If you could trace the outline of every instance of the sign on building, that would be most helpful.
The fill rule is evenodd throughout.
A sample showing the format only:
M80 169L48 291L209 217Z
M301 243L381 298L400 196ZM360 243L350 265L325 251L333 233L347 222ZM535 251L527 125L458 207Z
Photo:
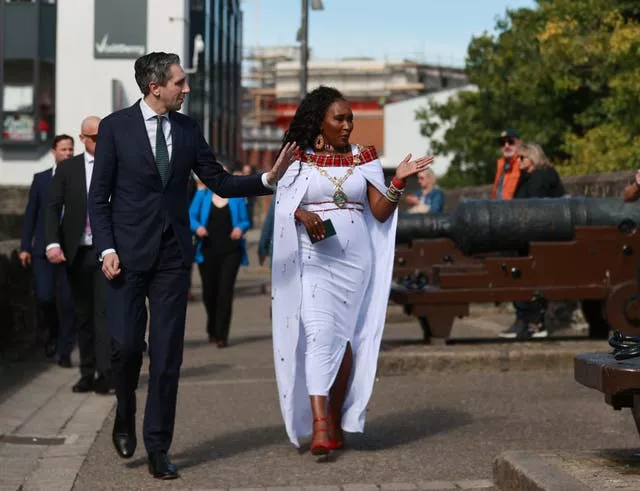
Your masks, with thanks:
M147 0L94 0L95 9L94 18L94 55L96 59L134 59L146 54L147 38Z

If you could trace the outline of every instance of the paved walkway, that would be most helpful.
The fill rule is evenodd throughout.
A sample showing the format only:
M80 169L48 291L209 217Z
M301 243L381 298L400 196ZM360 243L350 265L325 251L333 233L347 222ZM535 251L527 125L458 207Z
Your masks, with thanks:
M304 448L298 452L287 442L279 412L272 362L268 296L260 288L266 278L264 270L243 271L238 281L230 348L221 350L205 341L203 308L200 302L190 303L175 436L170 455L180 469L183 478L165 483L150 478L140 435L146 385L146 363L139 393L138 429L140 445L134 458L127 462L118 458L110 442L114 402L113 396L75 395L70 389L77 376L76 370L64 370L53 364L0 404L0 461L0 490L219 489L288 489L361 491L419 489L492 489L492 460L508 449L586 451L604 446L628 449L638 444L631 418L625 413L611 411L596 393L574 382L570 370L558 369L532 372L470 371L425 372L399 376L379 375L370 407L366 434L348 437L349 449L336 454L329 462L317 462ZM511 320L511 315L488 309L480 319L477 315L455 324L454 335L493 335ZM384 343L388 350L422 336L416 322L402 316L397 308L390 309ZM607 350L602 342L595 349Z

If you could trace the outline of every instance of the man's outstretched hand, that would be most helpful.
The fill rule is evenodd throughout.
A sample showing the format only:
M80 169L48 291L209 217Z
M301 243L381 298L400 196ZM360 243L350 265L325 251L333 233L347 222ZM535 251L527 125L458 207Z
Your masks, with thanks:
M290 166L295 160L295 154L298 149L296 142L289 142L284 146L271 170L267 175L267 182L271 185L275 185L282 177Z

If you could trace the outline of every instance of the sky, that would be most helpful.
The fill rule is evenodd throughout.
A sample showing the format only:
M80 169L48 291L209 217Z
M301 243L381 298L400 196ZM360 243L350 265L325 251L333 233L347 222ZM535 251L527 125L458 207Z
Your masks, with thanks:
M429 63L440 63L446 65L463 66L468 44L472 36L481 34L485 31L492 32L497 18L503 17L507 9L535 6L535 0L323 0L324 11L309 11L309 45L312 51L312 59L330 59L364 56L380 59L396 60L410 58ZM296 33L300 25L301 0L243 0L241 5L244 13L244 47L284 45L296 45Z

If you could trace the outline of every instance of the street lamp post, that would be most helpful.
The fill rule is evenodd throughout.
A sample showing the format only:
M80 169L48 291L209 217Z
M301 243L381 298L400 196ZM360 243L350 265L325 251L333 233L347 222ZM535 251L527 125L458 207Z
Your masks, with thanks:
M301 23L301 41L300 58L301 62L300 79L300 100L305 97L307 90L308 68L308 11L309 9L308 0L302 0Z
M308 70L308 24L309 0L302 0L301 17L301 25L299 34L299 38L301 42L301 46L300 59L301 63L300 78L300 99L304 98L307 92ZM324 10L322 0L311 0L311 10Z

